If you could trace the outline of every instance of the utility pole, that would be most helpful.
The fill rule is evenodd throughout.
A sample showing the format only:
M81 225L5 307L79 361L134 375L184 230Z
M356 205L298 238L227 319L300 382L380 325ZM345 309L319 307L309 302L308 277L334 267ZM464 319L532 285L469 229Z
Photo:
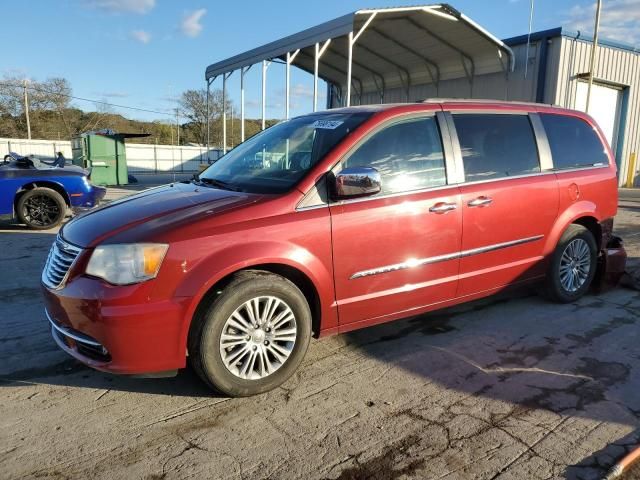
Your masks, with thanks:
M176 115L176 119L177 137L177 145L180 145L180 134L179 115L179 110L177 107L175 110Z
M27 81L25 78L23 85L24 105L26 121L27 127L28 139L31 140L31 129L30 125L29 108L28 98L27 87Z
M586 101L585 112L588 113L589 109L592 86L593 82L595 65L596 61L596 56L598 44L598 40L600 17L602 4L602 0L597 0L596 9L595 22L593 42L590 59L589 75Z

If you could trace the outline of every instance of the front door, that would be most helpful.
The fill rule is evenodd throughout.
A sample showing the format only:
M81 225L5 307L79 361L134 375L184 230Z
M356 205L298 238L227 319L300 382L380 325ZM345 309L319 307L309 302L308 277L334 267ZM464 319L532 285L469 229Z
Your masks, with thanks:
M382 191L375 196L341 201L330 205L332 228L336 296L341 326L377 323L408 314L423 307L453 298L456 293L462 220L461 203L458 186L448 185L442 141L436 117L430 115L405 119L388 124L366 139L342 161L338 168L363 166L376 168L380 172L382 180Z
M552 171L542 170L531 121L527 114L489 114L453 113L453 121L459 142L465 181L460 187L462 199L463 229L458 296L462 297L476 293L496 289L543 275L545 271L543 252L546 236L550 231L558 213L558 190L556 178Z

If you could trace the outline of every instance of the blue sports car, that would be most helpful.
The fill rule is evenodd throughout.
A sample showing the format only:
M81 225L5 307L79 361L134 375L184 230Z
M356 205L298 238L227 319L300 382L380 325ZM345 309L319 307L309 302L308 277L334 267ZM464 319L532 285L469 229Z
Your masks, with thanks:
M97 205L106 193L106 189L90 184L89 172L79 167L71 165L60 168L28 157L24 157L12 152L0 163L0 220L16 219L33 229L48 229L59 225L64 219L69 208L74 214L89 209Z

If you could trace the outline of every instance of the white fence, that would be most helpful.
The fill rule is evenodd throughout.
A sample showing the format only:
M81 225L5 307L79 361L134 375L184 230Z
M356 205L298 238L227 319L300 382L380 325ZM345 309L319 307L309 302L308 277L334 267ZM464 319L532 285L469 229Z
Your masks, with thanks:
M182 172L189 173L198 171L200 163L206 163L217 160L223 153L218 149L208 149L204 147L160 145L125 143L128 169L131 174L156 173L174 173ZM53 159L58 151L62 151L64 155L69 161L72 157L71 141L35 140L0 138L0 153L2 157L11 151L24 155L34 155L40 158Z

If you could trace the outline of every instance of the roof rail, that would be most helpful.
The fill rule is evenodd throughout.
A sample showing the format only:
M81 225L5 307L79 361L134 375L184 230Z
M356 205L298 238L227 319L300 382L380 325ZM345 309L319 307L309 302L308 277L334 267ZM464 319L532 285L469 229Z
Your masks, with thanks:
M562 108L558 105L550 103L531 102L514 100L506 100L482 98L449 98L431 97L419 101L416 103L446 103L450 102L465 103L487 103L491 102L494 103L515 104L537 106L541 105Z

